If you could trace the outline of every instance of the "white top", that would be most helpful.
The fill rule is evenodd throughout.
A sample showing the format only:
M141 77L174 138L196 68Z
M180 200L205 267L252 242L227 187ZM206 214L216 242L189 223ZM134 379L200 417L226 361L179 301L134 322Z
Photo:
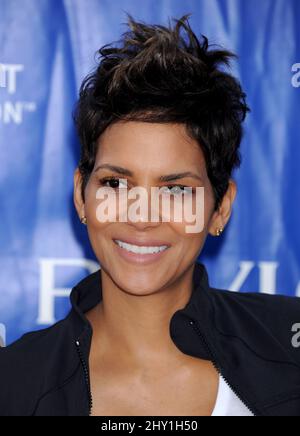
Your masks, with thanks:
M253 415L246 406L236 395L225 381L221 375L219 378L219 385L216 403L213 412L211 416L253 416Z

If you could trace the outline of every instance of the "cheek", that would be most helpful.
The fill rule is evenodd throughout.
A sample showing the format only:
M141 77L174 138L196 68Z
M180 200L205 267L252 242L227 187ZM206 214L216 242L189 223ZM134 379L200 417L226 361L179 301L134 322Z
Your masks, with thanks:
M168 225L172 228L172 233L176 236L178 247L183 248L186 253L192 253L196 251L203 246L205 240L207 235L207 230L206 226L202 231L198 231L188 232L186 227L192 227L195 231L195 223L186 222L182 223L175 223L173 222Z
M189 253L192 257L193 256L201 251L203 247L206 240L208 234L211 215L213 211L214 205L214 199L212 191L209 187L204 189L204 201L201 201L197 208L193 206L193 220L184 221L179 223L173 222L170 224L174 232L177 236L181 242L181 247L183 247L185 253ZM193 229L193 232L188 232L187 228ZM198 209L198 213L197 218L195 217ZM197 229L200 227L199 231Z
M172 219L172 223L176 228L179 233L184 234L186 233L188 237L192 233L187 230L196 229L192 236L197 237L200 239L207 234L210 221L214 208L214 199L212 191L209 186L205 188L195 195L194 195L187 208L185 209L183 217L184 221L179 223L173 222L173 216Z
M88 238L94 253L99 262L106 264L110 261L107 258L109 251L110 253L109 246L111 242L109 239L109 235L111 231L110 227L114 223L106 222L102 222L98 220L97 215L97 208L99 204L99 200L96 199L96 190L87 189L86 193L85 212L87 219L88 224L87 227Z
M91 178L88 183L86 187L85 196L85 213L90 227L105 228L109 223L113 222L113 218L114 214L110 217L109 212L111 215L114 209L110 203L114 200L111 196L109 201L108 200L105 189L98 184L95 179Z
M106 223L98 219L99 215L99 205L101 202L97 197L97 192L98 186L94 183L89 183L86 188L85 195L85 214L87 218L88 224L88 228L92 230L93 229L103 229L110 223Z
M174 234L176 234L176 244L174 248L174 253L178 260L178 264L185 265L195 262L199 256L202 250L206 240L207 235L206 228L204 231L197 233L187 233L185 227L185 223L172 223L170 225Z

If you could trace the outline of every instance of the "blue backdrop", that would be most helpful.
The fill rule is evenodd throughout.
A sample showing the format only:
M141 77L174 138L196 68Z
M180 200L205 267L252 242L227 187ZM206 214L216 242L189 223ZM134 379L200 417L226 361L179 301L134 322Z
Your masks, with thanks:
M117 40L126 29L124 10L147 22L168 24L168 17L177 17L192 12L190 23L197 34L203 33L211 40L237 52L241 56L232 71L239 76L247 93L252 111L246 124L246 135L242 145L243 162L241 168L235 175L239 188L232 219L222 238L209 238L205 251L199 260L205 263L213 286L235 290L300 295L300 237L299 218L300 184L299 179L300 145L299 123L300 89L300 0L143 0L142 4L137 0L0 0L0 223L0 324L0 337L5 331L9 344L26 331L46 327L64 316L69 309L68 295L73 285L99 267L89 245L85 229L79 222L72 203L73 173L79 158L79 148L72 122L71 113L82 78L95 66L94 53L102 45Z

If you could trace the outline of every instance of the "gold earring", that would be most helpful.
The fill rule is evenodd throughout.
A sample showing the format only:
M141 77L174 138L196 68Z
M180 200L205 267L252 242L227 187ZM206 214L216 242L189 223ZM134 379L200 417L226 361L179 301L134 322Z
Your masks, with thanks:
M224 229L223 227L219 228L218 228L216 232L216 236L218 236L218 237L223 233Z
M85 225L87 225L87 219L84 215L81 219L81 223Z

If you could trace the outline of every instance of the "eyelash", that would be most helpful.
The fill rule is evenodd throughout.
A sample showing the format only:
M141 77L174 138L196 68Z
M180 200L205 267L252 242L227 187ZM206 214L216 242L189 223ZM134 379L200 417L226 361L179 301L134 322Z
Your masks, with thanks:
M99 184L100 186L104 186L107 182L117 181L118 183L119 179L118 178L112 177L107 177L99 180ZM166 185L166 187L170 188L177 187L184 188L182 189L188 188L188 186L182 185ZM193 188L192 187L192 191L193 195L195 193L195 189ZM116 187L112 189L118 189Z

